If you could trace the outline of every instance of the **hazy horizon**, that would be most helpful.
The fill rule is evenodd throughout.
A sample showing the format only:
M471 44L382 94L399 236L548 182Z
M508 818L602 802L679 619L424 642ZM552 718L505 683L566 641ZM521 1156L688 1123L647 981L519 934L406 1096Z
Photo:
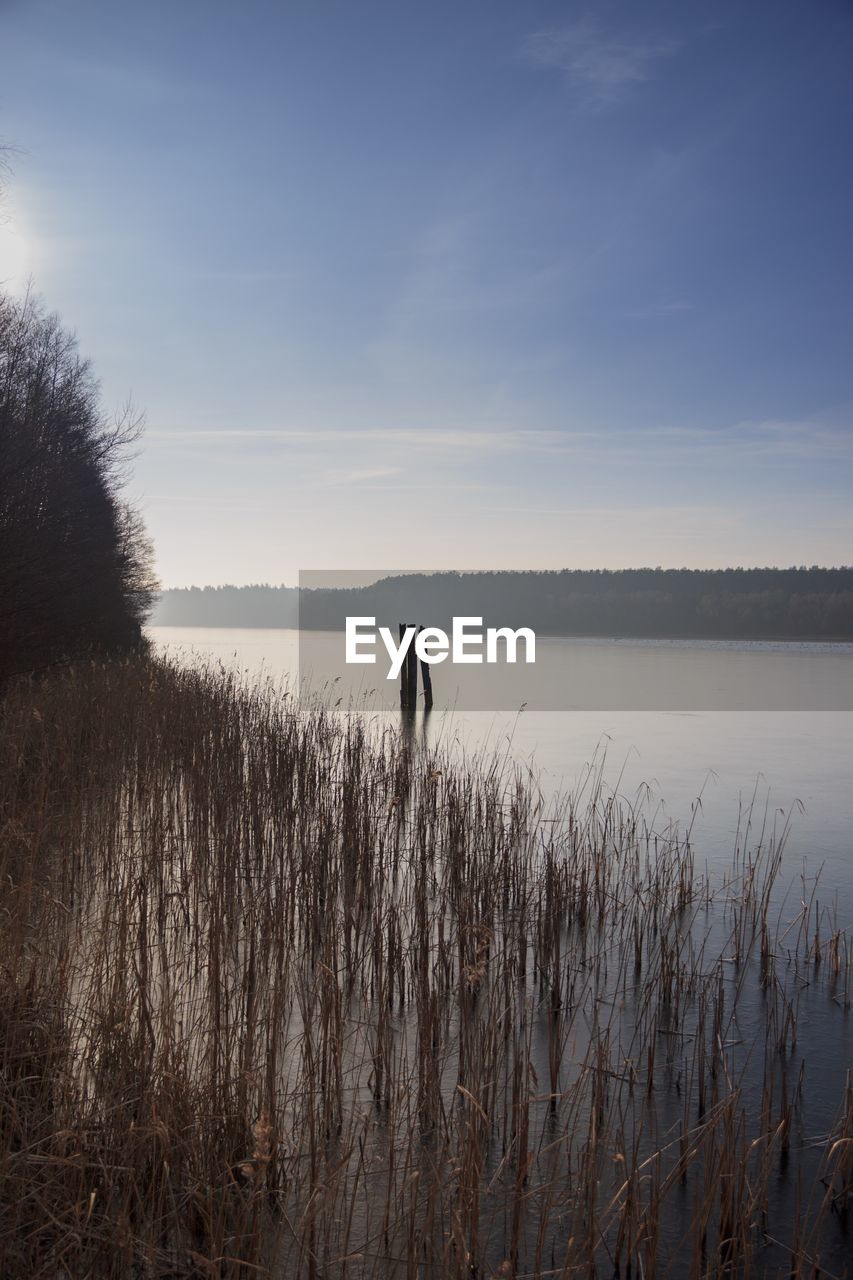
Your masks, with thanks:
M0 234L0 281L19 294L29 278L91 357L109 410L131 397L148 419L131 489L156 545L159 574L166 587L295 581L299 569L397 562L513 568L841 564L853 544L852 181L848 160L853 114L853 9L837 3L695 3L483 3L460 6L206 4L114 6L100 0L0 5L2 140L16 148Z
M400 574L413 575L451 572L470 575L500 572L507 572L535 574L544 573L599 572L677 572L692 567L685 565L654 565L631 564L614 569L609 566L592 566L587 570L579 570L577 566L563 565L546 568L523 568L508 570L498 566L476 568L458 567L435 570L425 570L414 568L380 572L379 577L374 571L342 570L347 580L346 585L351 586L358 577L362 585L370 585L385 578ZM239 590L260 587L276 590L305 590L316 589L309 586L300 585L299 572L294 582L258 581L209 583L200 581L183 584L161 584L160 592L230 588ZM750 571L770 570L841 569L852 569L853 564L840 561L835 564L779 564L775 565L761 564L722 565L702 567L712 571L741 570ZM330 574L335 572L320 568L309 570L311 574Z

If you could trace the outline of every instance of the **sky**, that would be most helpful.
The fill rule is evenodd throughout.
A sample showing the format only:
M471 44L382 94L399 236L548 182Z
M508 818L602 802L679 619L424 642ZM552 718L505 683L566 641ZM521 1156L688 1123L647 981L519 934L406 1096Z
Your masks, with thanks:
M107 0L0 0L0 140L13 147L0 224L0 281L18 293L28 281L74 332L100 379L106 412L132 401L147 421L130 488L154 540L163 585L292 582L303 568L512 568L846 564L853 562L853 4L848 0L739 0L580 4L569 0L432 0L428 3L327 0L174 0L118 5Z

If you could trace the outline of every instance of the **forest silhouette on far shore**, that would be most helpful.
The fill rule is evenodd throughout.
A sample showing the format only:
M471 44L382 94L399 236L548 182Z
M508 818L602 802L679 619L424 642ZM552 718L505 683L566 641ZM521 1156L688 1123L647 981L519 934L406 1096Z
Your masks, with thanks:
M539 635L668 638L853 640L853 568L816 568L695 570L681 569L581 570L406 574L383 578L369 586L304 588L262 585L170 589L161 593L151 620L155 625L263 628L342 629L347 615L375 616L380 624L408 620L426 625L449 626L453 616L480 615L486 625L532 627Z

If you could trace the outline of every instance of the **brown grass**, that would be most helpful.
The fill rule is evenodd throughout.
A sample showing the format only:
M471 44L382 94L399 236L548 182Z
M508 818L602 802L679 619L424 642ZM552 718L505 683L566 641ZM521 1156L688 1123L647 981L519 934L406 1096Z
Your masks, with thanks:
M0 1273L5 1277L250 1277L733 1276L838 1274L853 1184L853 1084L840 1091L837 1127L814 1138L803 1129L804 1065L797 1039L799 1002L807 981L834 1000L840 1020L848 1003L850 957L844 930L827 926L813 897L783 927L771 915L785 835L742 821L731 877L716 894L696 878L689 835L652 829L639 807L615 799L592 774L582 795L547 809L533 786L508 766L453 761L317 702L302 709L268 685L243 685L222 670L183 670L143 660L70 671L8 692L0 721L0 975Z

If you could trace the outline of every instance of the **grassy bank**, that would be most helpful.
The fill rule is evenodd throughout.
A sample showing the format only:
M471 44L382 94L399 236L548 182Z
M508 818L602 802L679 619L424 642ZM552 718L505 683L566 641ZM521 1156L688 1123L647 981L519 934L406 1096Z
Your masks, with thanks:
M300 710L269 686L242 686L220 670L184 671L144 660L68 671L9 691L0 711L0 974L0 1273L5 1277L422 1277L684 1275L840 1274L853 1178L853 1090L837 1087L831 1127L813 1134L804 1121L809 1079L797 1023L805 984L845 1018L851 964L844 934L827 928L811 900L782 918L770 910L786 834L743 825L726 885L706 886L696 874L688 836L652 830L640 810L611 797L592 776L582 797L545 812L531 782L485 761L455 765L316 705Z

